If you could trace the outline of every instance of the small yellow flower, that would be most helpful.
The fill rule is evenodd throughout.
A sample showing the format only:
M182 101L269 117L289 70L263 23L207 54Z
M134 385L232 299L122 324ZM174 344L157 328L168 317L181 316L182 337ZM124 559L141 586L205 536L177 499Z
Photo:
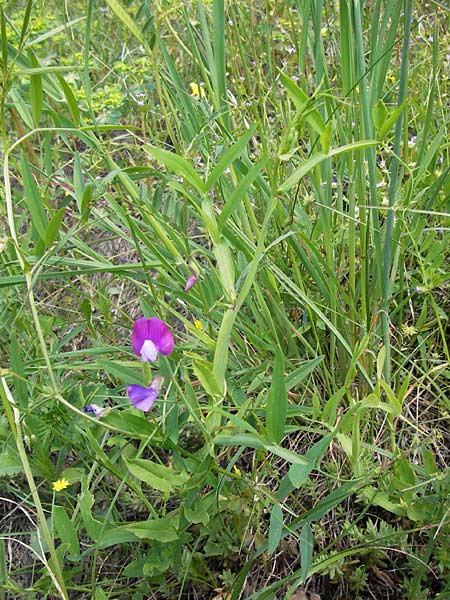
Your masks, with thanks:
M59 492L65 489L69 486L69 482L66 478L62 478L55 481L52 486L53 491L58 492Z
M322 37L326 37L328 32L328 29L325 25L324 27L322 27L320 32Z
M202 331L203 331L203 326L201 321L199 320L194 320L194 325L197 330Z
M200 99L206 98L206 92L202 85L199 86L197 83L193 82L189 83L191 90L191 96L198 98L202 98Z
M391 75L387 75L387 80L391 82L391 83L395 83L396 79L396 78L392 73Z
M407 322L403 323L401 328L404 335L409 336L407 337L417 334L417 330L413 325L409 325Z

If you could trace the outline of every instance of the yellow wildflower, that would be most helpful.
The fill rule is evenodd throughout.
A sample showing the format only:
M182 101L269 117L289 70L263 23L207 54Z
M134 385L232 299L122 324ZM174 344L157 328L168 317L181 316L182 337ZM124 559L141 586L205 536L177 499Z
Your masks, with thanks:
M201 321L199 320L194 320L194 325L197 330L202 331L203 331L203 326Z
M389 75L387 75L387 80L391 82L391 83L395 83L396 79L395 75L391 74Z
M55 481L52 486L53 491L58 492L59 492L65 489L69 486L69 482L66 478L62 478Z
M206 98L206 92L202 85L199 86L197 83L193 82L189 83L191 90L191 96L192 96L196 98L202 98L200 99Z
M320 32L322 37L326 37L328 32L328 29L325 25L324 27L322 27Z
M409 323L403 323L401 328L404 335L409 336L407 337L417 334L417 329L412 325L407 324Z

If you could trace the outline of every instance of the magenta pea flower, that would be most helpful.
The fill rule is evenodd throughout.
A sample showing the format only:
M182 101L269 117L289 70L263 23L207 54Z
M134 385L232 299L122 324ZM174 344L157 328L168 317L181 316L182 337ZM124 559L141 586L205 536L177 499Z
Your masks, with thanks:
M173 351L174 341L171 331L165 322L155 317L148 319L143 317L136 320L133 326L132 335L132 344L133 352L145 362L155 362L157 358L158 353L165 355L169 355Z
M134 407L145 412L149 411L158 397L159 392L162 382L163 377L156 376L149 387L146 387L135 384L128 385L127 388L128 395Z

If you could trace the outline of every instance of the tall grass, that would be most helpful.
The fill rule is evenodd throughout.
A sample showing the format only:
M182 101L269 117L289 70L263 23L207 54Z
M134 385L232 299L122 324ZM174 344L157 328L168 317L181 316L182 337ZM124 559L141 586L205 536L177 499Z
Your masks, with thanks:
M447 83L443 77L449 12L439 4L414 7L412 2L323 2L298 0L294 3L198 1L192 5L111 0L67 5L33 0L1 9L2 79L0 102L3 153L2 332L3 345L0 434L3 521L1 538L21 553L15 558L0 545L0 597L119 598L294 598L307 588L324 598L381 597L394 589L397 598L446 598L449 470L446 426L448 418L448 323L449 169ZM139 362L131 351L130 333L134 320L141 315L166 320L175 334L175 351L154 365ZM159 399L148 415L132 408L125 391L130 383L149 384L158 373L164 377ZM82 410L90 403L105 409L99 418ZM193 272L199 281L187 292L184 284ZM65 478L67 487L53 492L51 483Z

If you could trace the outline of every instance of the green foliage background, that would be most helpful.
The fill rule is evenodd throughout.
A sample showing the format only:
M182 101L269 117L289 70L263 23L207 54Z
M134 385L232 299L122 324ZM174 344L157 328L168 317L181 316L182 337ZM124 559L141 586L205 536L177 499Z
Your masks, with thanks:
M440 3L384 0L205 2L114 0L61 3L47 0L1 3L2 223L0 289L1 380L0 455L0 598L221 598L301 598L306 589L323 598L449 598L449 378L448 319L450 166L448 136L449 10ZM131 352L130 333L134 320L141 315L163 318L175 332L175 352L145 369ZM148 415L133 409L125 393L128 383L148 384L157 373L165 378L159 400ZM82 411L92 402L105 410L99 419ZM185 282L193 272L199 281L186 293ZM63 478L68 486L53 492L52 483Z

